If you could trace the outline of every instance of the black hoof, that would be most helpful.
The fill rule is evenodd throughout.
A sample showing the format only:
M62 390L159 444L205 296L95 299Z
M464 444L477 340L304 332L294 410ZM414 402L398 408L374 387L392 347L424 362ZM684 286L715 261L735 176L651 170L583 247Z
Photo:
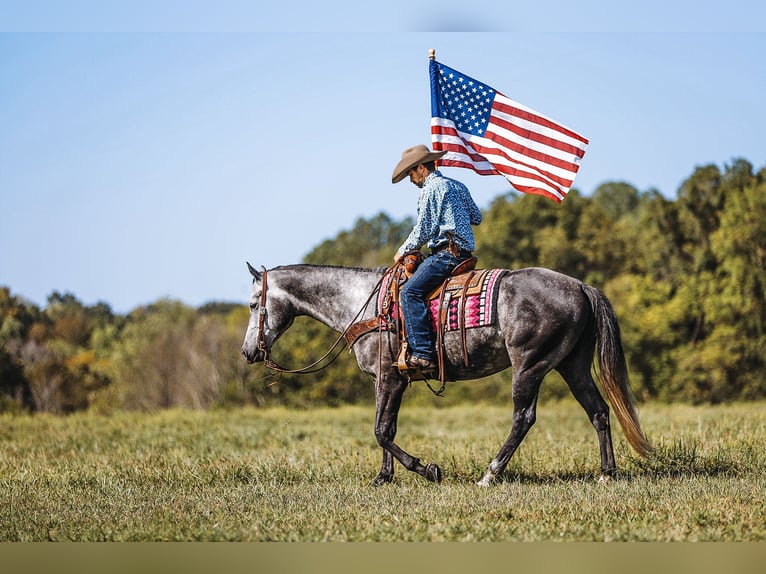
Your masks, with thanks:
M427 464L425 478L430 481L439 484L441 484L443 478L442 473L439 467L434 463Z
M390 475L379 474L372 482L372 486L379 487L392 482L394 477Z

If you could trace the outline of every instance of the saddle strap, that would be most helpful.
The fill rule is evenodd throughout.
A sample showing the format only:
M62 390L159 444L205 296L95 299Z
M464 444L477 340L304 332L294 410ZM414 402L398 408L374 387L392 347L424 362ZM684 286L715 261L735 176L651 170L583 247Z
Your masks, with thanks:
M447 278L443 284L439 294L437 315L438 319L437 324L437 339L436 344L438 368L439 372L439 380L444 385L446 378L445 374L444 347L444 341L443 339L446 321L448 316L443 316L443 306L446 293L446 289L444 288L449 278Z
M437 339L436 343L439 371L439 379L443 386L446 381L444 349L444 333L447 327L447 324L449 312L443 314L443 305L447 290L446 286L450 278L448 278L444 281L439 295L438 306L438 314ZM461 339L461 348L464 365L469 368L469 359L467 349L467 337L466 332L465 309L467 298L468 286L476 273L473 270L467 273L459 299L459 310L458 317L459 331Z
M459 305L460 309L458 315L459 327L461 338L463 359L465 367L469 368L469 361L467 349L466 324L465 315L465 308L468 297L468 286L470 282L475 274L473 270L467 275L463 288Z

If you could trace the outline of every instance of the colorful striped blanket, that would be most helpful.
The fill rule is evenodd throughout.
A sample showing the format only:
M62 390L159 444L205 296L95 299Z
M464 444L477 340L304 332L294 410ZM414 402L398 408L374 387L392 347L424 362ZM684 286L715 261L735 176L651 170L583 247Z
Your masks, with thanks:
M429 298L429 308L431 312L432 325L436 331L442 322L446 331L452 331L460 329L460 321L459 314L462 306L464 310L465 328L473 328L491 325L495 320L499 280L507 271L503 269L480 269L471 272L470 281L467 273L451 277L445 289L441 304L442 316L446 321L440 321L439 313L440 303L440 290L435 291ZM384 303L391 285L393 274L389 274L383 281L378 299L378 314L384 312ZM398 312L398 306L395 302L390 310L393 316ZM461 297L464 293L467 298L465 302L461 304Z

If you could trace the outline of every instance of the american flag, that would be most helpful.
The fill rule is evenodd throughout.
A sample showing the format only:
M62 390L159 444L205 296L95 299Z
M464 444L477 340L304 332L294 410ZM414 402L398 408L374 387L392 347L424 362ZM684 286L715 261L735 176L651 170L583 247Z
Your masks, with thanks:
M432 112L431 128L433 149L449 151L437 163L442 166L471 168L480 175L503 175L517 191L542 195L558 202L562 201L571 187L588 144L587 139L562 125L507 97L493 88L432 59L430 65Z

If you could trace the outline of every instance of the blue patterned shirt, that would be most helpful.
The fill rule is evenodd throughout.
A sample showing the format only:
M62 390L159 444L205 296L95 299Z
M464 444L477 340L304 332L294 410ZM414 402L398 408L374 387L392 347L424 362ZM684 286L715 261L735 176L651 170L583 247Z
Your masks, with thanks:
M428 247L432 249L448 243L450 234L459 248L468 251L475 250L473 230L470 225L478 225L482 220L482 215L465 185L458 181L445 177L437 170L428 175L419 194L416 222L410 234L398 251L397 257L403 256L406 252L418 249L427 243Z

